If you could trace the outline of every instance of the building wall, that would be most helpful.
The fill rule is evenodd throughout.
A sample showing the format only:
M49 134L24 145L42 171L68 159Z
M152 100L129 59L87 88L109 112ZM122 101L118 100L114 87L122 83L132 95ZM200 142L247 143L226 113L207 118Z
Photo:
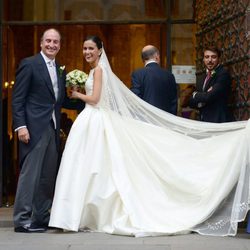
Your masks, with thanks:
M231 99L231 104L236 120L244 120L249 119L250 115L250 64L250 0L220 0L196 0L195 11L195 18L197 25L196 41L197 59L197 74L201 73L203 70L203 50L206 45L215 45L222 49L222 62L229 70L232 77L233 87L233 91Z

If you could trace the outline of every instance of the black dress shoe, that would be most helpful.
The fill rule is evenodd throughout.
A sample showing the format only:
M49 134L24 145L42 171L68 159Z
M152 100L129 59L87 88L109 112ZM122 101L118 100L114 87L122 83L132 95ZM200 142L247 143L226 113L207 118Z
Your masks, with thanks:
M14 230L15 232L24 233L29 233L29 229L28 231L29 226L25 225L23 226L15 227Z
M22 233L42 233L46 231L47 229L46 227L40 226L33 224L29 225L31 226L24 225L24 226L15 227L14 230L15 232Z
M42 233L46 231L47 231L47 226L39 225L35 223L33 223L29 226L31 227L28 227L28 231L31 233Z

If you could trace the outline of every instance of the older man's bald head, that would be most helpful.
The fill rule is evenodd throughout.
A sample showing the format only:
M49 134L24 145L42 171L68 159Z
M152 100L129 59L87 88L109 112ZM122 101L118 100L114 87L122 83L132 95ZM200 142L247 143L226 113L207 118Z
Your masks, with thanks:
M142 50L141 56L143 61L145 62L149 60L154 60L159 63L159 51L155 46L151 45L146 45L148 46L145 46Z

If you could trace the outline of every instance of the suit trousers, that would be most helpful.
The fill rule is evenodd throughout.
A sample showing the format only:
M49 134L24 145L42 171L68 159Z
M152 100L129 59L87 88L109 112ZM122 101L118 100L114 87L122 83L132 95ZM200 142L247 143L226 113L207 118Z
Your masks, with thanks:
M249 233L250 235L250 211L248 212L248 216L247 229L247 233Z
M51 208L57 172L58 172L58 152L56 146L56 135L55 130L53 127L53 122L51 122L36 145L26 157L24 161L20 172L14 206L14 226L17 227L32 223L46 226L49 221L49 209Z

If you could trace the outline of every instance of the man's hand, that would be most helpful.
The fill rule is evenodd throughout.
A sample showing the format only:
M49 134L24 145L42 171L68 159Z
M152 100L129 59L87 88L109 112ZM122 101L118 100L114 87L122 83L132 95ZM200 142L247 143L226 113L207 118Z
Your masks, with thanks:
M30 138L29 132L27 128L25 127L23 128L18 129L18 139L23 142L27 144L29 142Z
M208 92L212 91L213 87L211 87L206 91Z

